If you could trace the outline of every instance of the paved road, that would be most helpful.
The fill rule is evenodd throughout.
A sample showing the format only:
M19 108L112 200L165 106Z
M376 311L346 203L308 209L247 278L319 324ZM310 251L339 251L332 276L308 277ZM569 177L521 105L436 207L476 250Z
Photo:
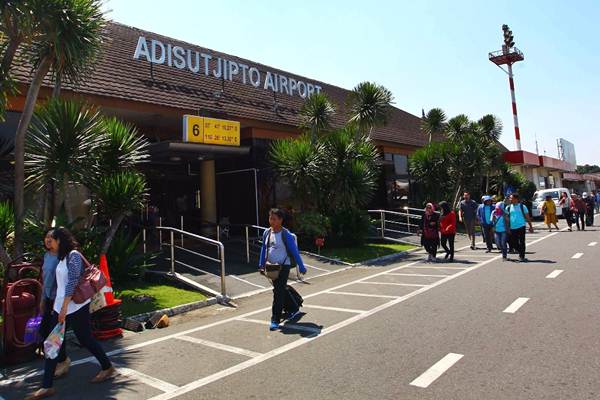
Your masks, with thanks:
M404 262L383 267L355 268L319 278L299 288L304 295L307 314L297 323L288 325L282 332L267 332L269 295L265 293L242 300L238 310L218 308L208 309L166 330L131 335L119 342L107 344L123 374L114 383L92 386L86 383L98 367L84 359L56 387L62 398L117 399L339 399L600 399L600 339L599 264L600 232L593 228L583 232L538 232L529 236L530 263L502 262L498 254L462 249L453 264L425 264L419 254ZM7 399L19 398L39 382L34 363L12 372L0 385L0 395Z

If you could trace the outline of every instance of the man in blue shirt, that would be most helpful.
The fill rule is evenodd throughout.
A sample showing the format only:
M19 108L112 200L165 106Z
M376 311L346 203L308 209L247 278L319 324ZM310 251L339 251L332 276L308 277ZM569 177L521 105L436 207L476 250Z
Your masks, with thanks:
M263 242L259 262L259 271L264 274L267 263L278 265L280 268L279 273L277 278L273 280L273 296L272 313L270 330L274 330L279 329L286 297L290 295L287 288L287 282L291 267L297 263L301 274L305 274L306 270L299 252L296 242L295 236L288 230L282 226L284 216L284 212L279 209L272 209L269 214L269 221L270 227L263 236ZM292 320L300 314L299 308L290 312L288 319Z
M519 261L526 262L525 254L526 250L526 239L525 241L526 232L525 228L527 223L529 226L529 232L533 234L533 228L528 208L520 202L520 196L516 193L511 194L511 203L507 208L506 212L508 213L511 236L513 240L513 244L519 255Z
M487 247L486 253L490 253L492 251L494 238L493 231L492 213L495 207L492 204L492 199L489 195L482 196L482 204L478 206L477 214L478 220L482 229L482 233Z

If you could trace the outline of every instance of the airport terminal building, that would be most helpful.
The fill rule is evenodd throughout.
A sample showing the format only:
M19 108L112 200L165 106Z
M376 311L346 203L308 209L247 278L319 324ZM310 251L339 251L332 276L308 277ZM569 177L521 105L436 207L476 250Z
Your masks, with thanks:
M166 223L176 226L183 215L187 224L216 223L225 217L232 223L246 224L260 222L270 206L290 207L294 205L284 186L274 180L272 168L266 159L270 141L300 135L300 110L305 99L313 92L325 92L335 104L334 127L342 127L346 120L344 107L349 91L314 79L300 76L248 60L117 23L111 22L106 26L106 37L101 54L90 75L75 85L64 83L61 94L66 97L80 97L99 107L104 114L116 116L135 125L151 142L151 161L145 166L150 188L149 204L157 207ZM372 206L391 209L406 205L409 194L407 156L427 142L420 130L420 118L394 107L388 125L373 130L372 138L382 153L385 165L380 188ZM12 99L6 123L2 124L2 134L14 133L23 104L30 71L16 69L15 76L21 84L20 96ZM40 99L50 96L53 84L47 80L40 94Z

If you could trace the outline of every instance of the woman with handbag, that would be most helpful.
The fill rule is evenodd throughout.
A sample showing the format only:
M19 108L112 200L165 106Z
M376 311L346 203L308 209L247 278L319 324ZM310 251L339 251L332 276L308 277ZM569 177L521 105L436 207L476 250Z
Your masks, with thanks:
M437 262L437 250L440 243L439 228L439 217L436 213L432 203L427 203L424 214L421 221L421 244L426 250L428 254L427 262Z
M56 268L58 264L57 252L52 250L50 245L52 238L53 228L46 233L44 240L44 246L46 250L43 259L42 271L43 283L43 294L41 307L42 313L42 322L40 328L40 337L43 339L47 338L55 325L51 325L54 301L56 296ZM58 363L54 377L58 378L67 374L70 366L70 360L66 354L66 347L62 347L57 359Z
M102 369L90 383L100 383L112 378L116 375L116 371L101 346L92 336L89 309L90 299L80 303L75 303L72 299L84 273L84 258L77 249L78 245L72 234L65 228L61 227L53 230L48 242L50 250L56 252L59 262L56 268L56 296L53 306L53 310L51 318L51 325L64 324L72 328L80 344L91 352L98 361ZM42 388L31 395L26 399L41 399L54 395L53 380L59 357L53 359L47 358L45 362ZM62 347L67 346L63 340Z

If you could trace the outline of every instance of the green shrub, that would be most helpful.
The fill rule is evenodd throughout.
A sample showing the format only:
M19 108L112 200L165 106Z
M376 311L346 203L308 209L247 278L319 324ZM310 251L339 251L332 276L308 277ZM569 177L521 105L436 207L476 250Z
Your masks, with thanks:
M147 268L153 265L156 254L151 253L143 254L138 248L140 238L139 234L132 238L125 230L121 230L115 235L111 246L107 254L107 259L111 280L117 285L124 285L128 282L140 279L144 274Z
M335 245L360 245L365 241L370 225L370 221L367 213L361 210L355 209L342 209L331 215L332 240Z
M331 224L329 218L317 212L306 211L298 214L296 217L296 222L297 232L303 241L311 241L318 237L327 237L331 228Z

